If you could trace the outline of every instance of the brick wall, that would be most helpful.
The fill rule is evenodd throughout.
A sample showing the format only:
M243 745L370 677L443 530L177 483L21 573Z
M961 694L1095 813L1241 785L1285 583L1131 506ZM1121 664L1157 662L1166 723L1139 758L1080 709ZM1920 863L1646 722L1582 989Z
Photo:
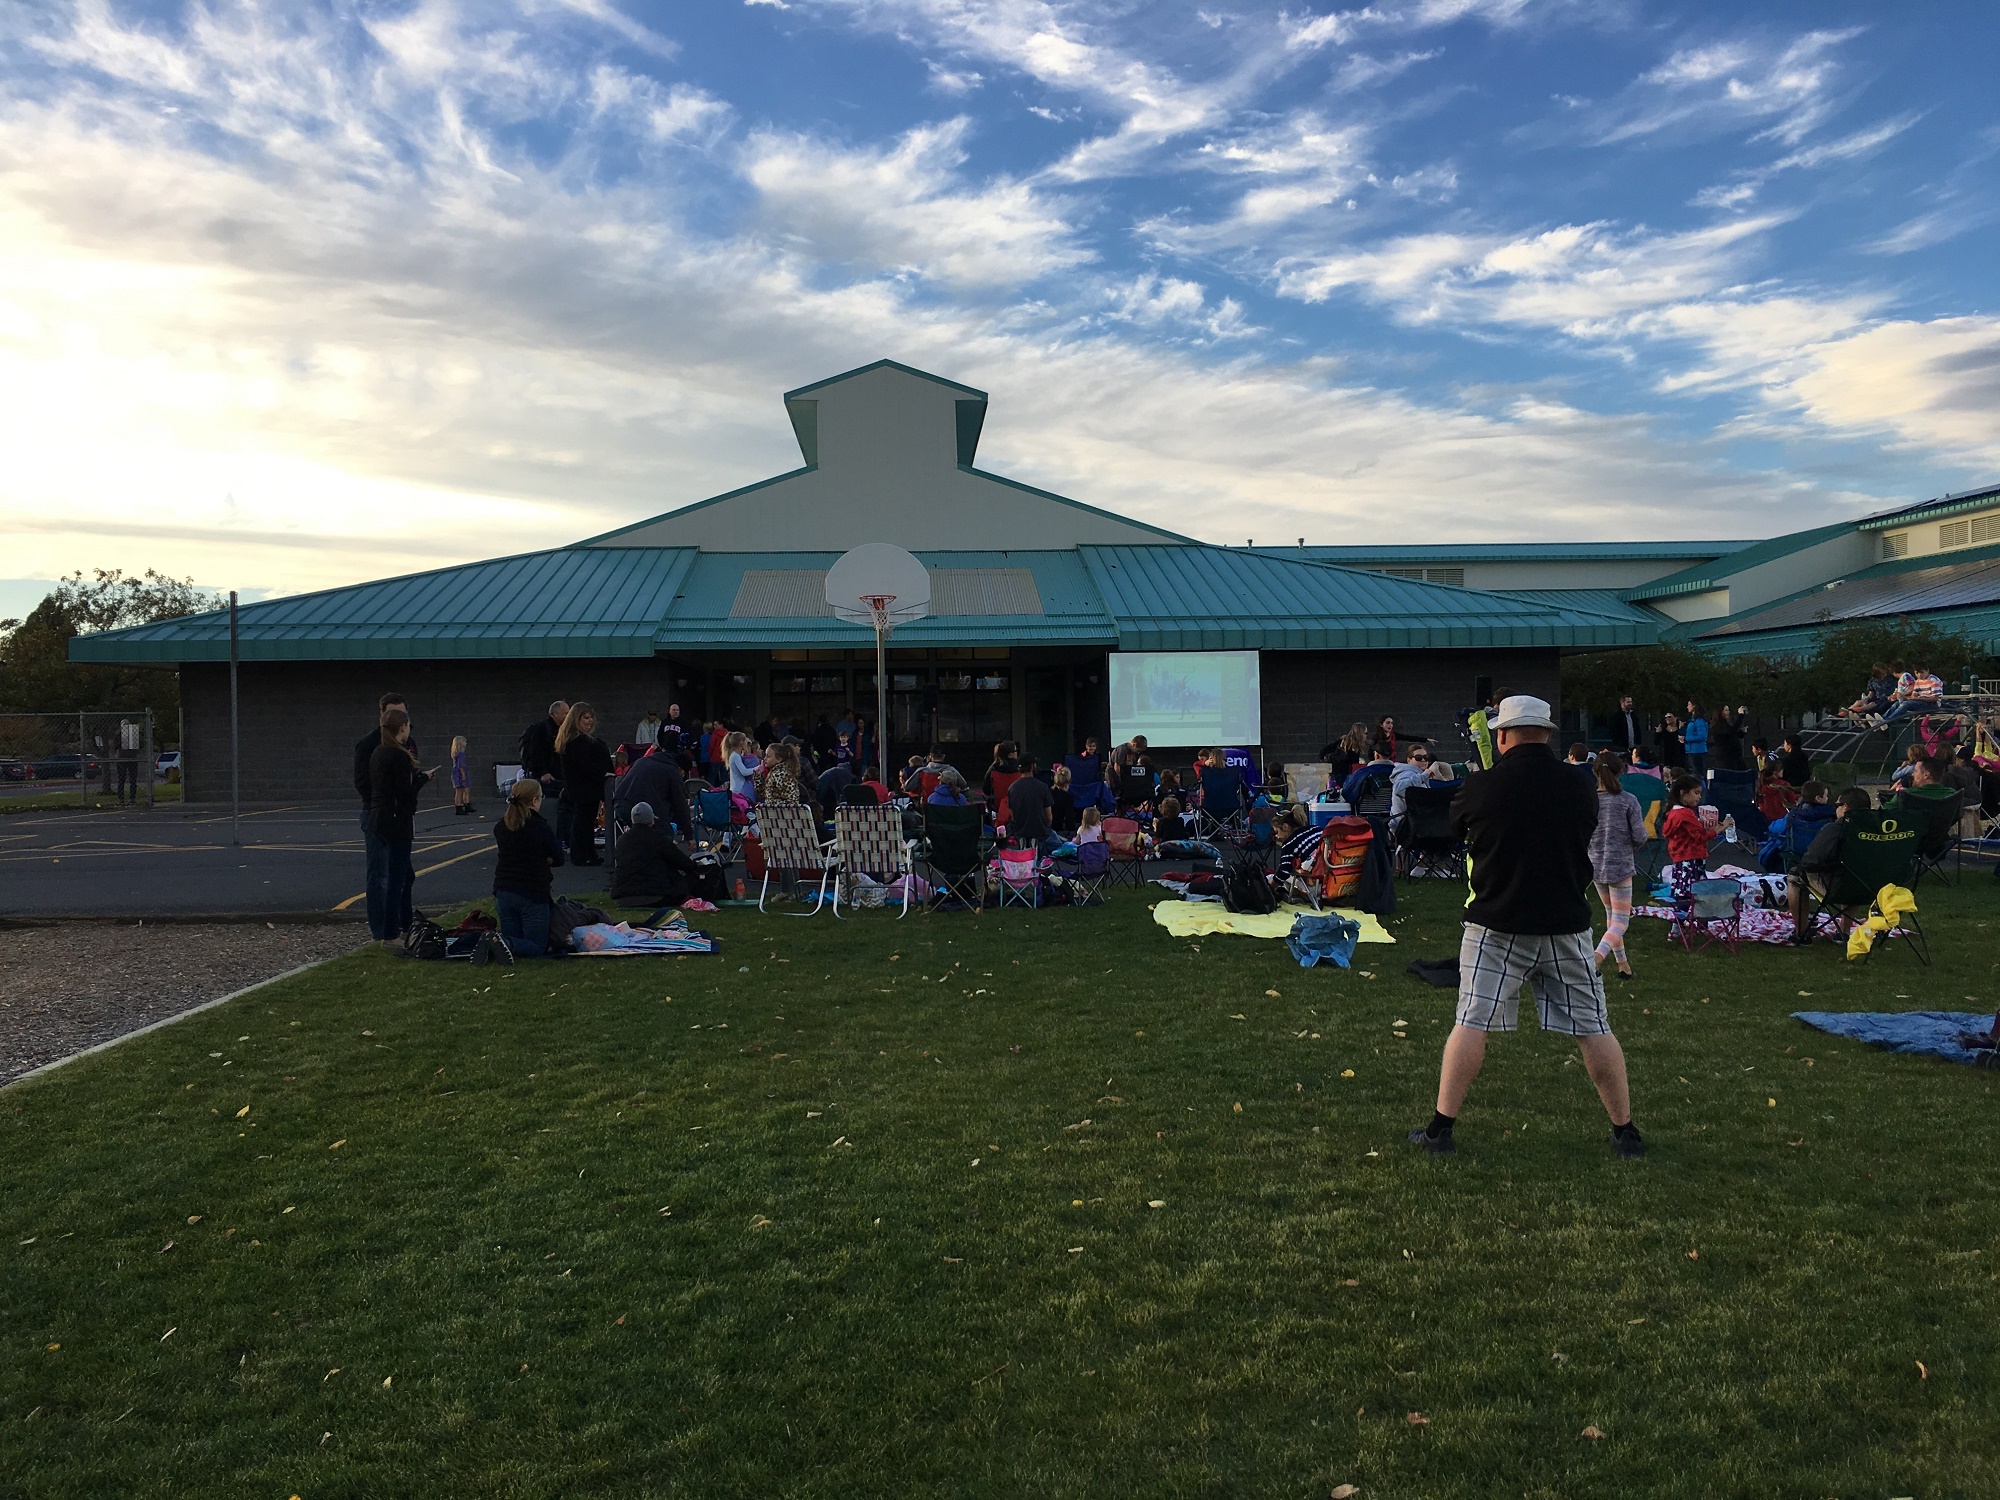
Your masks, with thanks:
M1473 705L1475 679L1488 675L1498 693L1530 693L1559 708L1559 654L1555 649L1494 651L1264 652L1261 663L1262 711L1267 757L1285 764L1316 760L1319 750L1359 720L1371 725L1384 714L1393 714L1399 727L1438 738L1448 758L1461 759L1466 754L1456 726L1456 711Z

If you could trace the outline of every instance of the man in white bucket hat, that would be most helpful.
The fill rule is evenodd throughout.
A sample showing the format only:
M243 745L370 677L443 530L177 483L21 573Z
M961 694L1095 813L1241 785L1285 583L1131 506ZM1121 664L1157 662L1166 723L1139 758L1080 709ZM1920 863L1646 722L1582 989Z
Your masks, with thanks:
M1623 1159L1642 1157L1645 1146L1632 1122L1625 1059L1607 1020L1603 986L1595 965L1587 892L1592 876L1587 846L1598 819L1595 787L1558 760L1549 742L1556 728L1548 702L1525 695L1504 698L1491 725L1500 756L1493 768L1471 775L1452 805L1452 823L1467 845L1472 896L1467 905L1459 961L1459 999L1455 1025L1445 1044L1436 1109L1431 1122L1410 1132L1410 1142L1436 1154L1454 1150L1453 1127L1465 1096L1483 1064L1488 1034L1516 1030L1519 990L1528 983L1535 991L1540 1029L1574 1037L1612 1124L1612 1145Z

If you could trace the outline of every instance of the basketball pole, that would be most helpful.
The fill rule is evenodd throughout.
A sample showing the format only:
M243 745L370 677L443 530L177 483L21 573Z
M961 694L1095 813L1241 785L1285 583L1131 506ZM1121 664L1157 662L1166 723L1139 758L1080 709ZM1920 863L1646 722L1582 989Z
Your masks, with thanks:
M888 778L889 759L888 718L888 684L886 678L886 651L887 627L878 615L876 624L878 708L877 728L878 750L881 783L885 788L894 789Z

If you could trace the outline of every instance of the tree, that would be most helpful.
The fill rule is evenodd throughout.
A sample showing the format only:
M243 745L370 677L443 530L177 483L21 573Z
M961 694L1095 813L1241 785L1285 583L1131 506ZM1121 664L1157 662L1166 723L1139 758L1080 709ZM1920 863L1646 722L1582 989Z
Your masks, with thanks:
M0 708L15 712L74 713L80 711L127 711L152 707L164 735L171 736L179 710L178 673L171 667L133 667L72 663L67 657L72 636L175 618L223 606L221 597L150 569L142 576L128 577L119 570L96 570L89 580L80 571L61 580L24 619L0 621Z

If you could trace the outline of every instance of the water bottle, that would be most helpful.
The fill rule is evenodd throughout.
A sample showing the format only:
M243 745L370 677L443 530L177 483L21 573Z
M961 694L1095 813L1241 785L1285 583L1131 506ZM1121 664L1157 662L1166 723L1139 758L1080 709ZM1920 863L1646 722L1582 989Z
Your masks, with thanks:
M1726 842L1737 843L1737 824L1732 814L1725 817L1722 830L1722 837Z

